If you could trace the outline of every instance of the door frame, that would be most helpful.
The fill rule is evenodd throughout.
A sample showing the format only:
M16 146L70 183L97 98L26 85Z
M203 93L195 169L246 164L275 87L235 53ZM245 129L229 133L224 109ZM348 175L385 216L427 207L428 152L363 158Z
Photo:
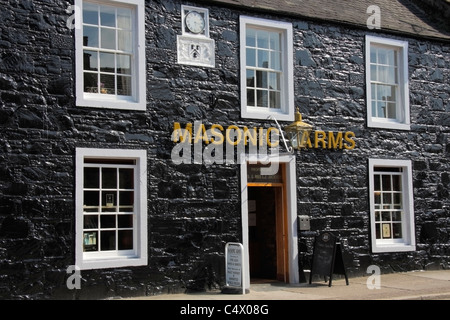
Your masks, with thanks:
M256 183L247 183L248 188L256 188L260 189L269 188L273 189L274 195L273 199L275 208L274 216L275 228L275 237L276 255L275 259L276 263L276 271L274 279L287 283L289 278L288 246L287 239L287 216L286 207L287 209L286 200L286 187L284 183L262 183L256 182ZM262 225L258 221L256 228L260 228L264 229L264 225ZM251 258L252 252L249 246L249 259ZM284 166L282 168L282 175L284 178ZM251 269L250 271L250 276L252 279ZM258 201L258 199L253 199L251 200Z
M248 205L247 166L249 162L254 163L258 162L265 163L284 163L285 167L283 181L286 186L286 193L287 235L288 271L289 275L288 284L299 284L298 249L297 218L296 176L296 159L295 155L287 154L271 156L269 155L254 155L242 154L240 160L241 188L241 210L242 232L242 242L244 249L244 258L245 286L250 287L249 251Z

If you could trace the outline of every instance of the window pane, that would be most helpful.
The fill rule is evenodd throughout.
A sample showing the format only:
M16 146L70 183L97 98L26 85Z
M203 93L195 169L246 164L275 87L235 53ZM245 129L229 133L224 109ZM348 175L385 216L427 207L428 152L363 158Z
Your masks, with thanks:
M375 65L371 65L370 68L370 77L371 81L378 81L377 68L377 66Z
M101 228L105 229L106 228L115 228L116 226L116 215L102 215L100 216L101 224Z
M378 48L378 64L387 64L387 49L382 48Z
M387 72L388 68L384 66L378 66L377 69L377 81L379 81L385 83L391 83L389 80L389 78Z
M268 82L268 73L263 71L256 71L256 87L261 88L267 88Z
M246 51L246 62L247 66L250 66L255 67L256 65L256 51L255 49L251 49L247 48Z
M119 30L118 33L118 50L121 50L127 52L132 52L132 32L130 31L123 31Z
M387 118L394 119L396 119L396 104L394 103L387 103Z
M381 203L381 192L375 192L374 199L375 197L374 202L375 200L375 205L380 205Z
M98 232L84 232L83 235L83 251L86 252L93 251L97 251L97 244Z
M382 214L382 221L391 221L391 219L390 212L388 211L383 211Z
M387 63L388 65L393 66L397 66L397 52L394 50L389 50L386 55Z
M376 234L376 239L381 239L381 231L380 224L378 223L374 226L376 227L376 232L375 230Z
M389 88L391 87L382 85L378 85L376 86L377 90L377 100L386 101L390 95Z
M246 71L247 77L247 87L255 87L255 71L253 70L248 70Z
M118 215L118 228L132 228L133 226L133 215L131 214L127 214L125 215Z
M117 54L117 73L122 74L126 74L130 75L131 73L131 57L132 56L128 55Z
M85 215L84 218L83 228L86 229L94 229L98 228L98 215Z
M393 230L393 238L395 239L402 238L402 232L401 223L394 223L392 224Z
M389 67L388 71L390 82L390 83L394 84L398 84L397 68L393 67Z
M99 188L99 168L93 168L85 167L84 170L84 188Z
M387 99L389 101L396 102L397 98L396 91L396 86L387 86L386 91L388 92Z
M381 215L380 211L376 211L375 214L375 221L381 221Z
M280 51L280 34L276 32L272 32L269 34L270 40L270 49L273 50Z
M131 86L132 81L131 77L125 76L118 76L117 79L117 94L120 95L127 96L131 96L132 94L132 84Z
M115 71L115 55L110 53L100 53L100 70L101 72L105 72L114 73Z
M133 189L134 187L134 170L132 169L119 169L119 188L122 189Z
M376 48L372 46L370 49L370 63L377 63L377 50Z
M120 206L132 206L134 203L134 192L132 191L120 191L119 194L120 199L119 202Z
M385 102L391 102L396 103L397 96L396 91L396 86L382 85L376 85L376 94L378 102L381 103L385 104Z
M109 75L101 74L100 81L101 82L100 84L101 88L100 89L102 94L115 94L115 76L113 75Z
M401 193L395 193L394 196L394 204L397 205L397 208L401 208L402 202L402 200Z
M265 90L257 90L257 107L262 107L267 108L268 106L268 92Z
M260 48L269 48L269 33L265 31L257 31L257 47Z
M279 73L269 72L269 88L275 90L280 90L280 75Z
M372 115L373 117L377 117L378 116L377 113L377 102L372 102Z
M86 206L99 206L99 192L97 191L84 191L84 201L83 205Z
M401 191L401 176L399 175L394 175L392 176L393 186L393 190L396 191Z
M392 221L401 221L401 212L397 211L395 212L393 212L392 215Z
M252 29L248 28L246 31L246 46L249 47L256 47L256 31Z
M129 250L133 249L133 231L131 230L119 230L118 233L118 250Z
M247 90L247 105L250 106L255 106L255 91L253 90Z
M377 92L376 90L376 86L375 84L371 84L371 98L372 100L376 100L376 96Z
M118 28L124 29L127 30L131 30L132 26L131 21L132 12L131 9L125 8L118 8L117 11L117 22Z
M383 204L385 208L391 208L392 200L392 194L390 193L383 193Z
M390 191L391 189L391 176L389 175L383 175L382 178L382 190L385 191Z
M374 175L374 190L376 191L380 191L381 189L381 185L380 181L381 177L380 175Z
M84 26L83 29L83 45L85 46L94 47L98 47L99 45L99 31L98 27Z
M100 9L100 21L102 26L114 27L116 26L115 9L115 8L107 6L101 6Z
M92 51L84 50L83 53L83 60L84 70L87 70L98 71L98 54L96 51ZM94 83L97 84L97 82Z
M281 70L281 53L277 51L278 52L271 52L270 57L271 57L271 61L270 68L277 70Z
M111 250L115 250L116 234L115 236L116 232L114 231L101 231L101 250L104 251Z
M102 168L102 188L113 188L111 189L117 188L117 169L115 168Z
M258 50L258 64L257 66L261 68L269 68L269 51L263 50Z
M88 24L98 25L98 6L96 5L84 2L83 5L83 23Z
M388 84L396 84L397 82L396 72L396 68L388 66L379 66L378 69L378 81Z
M98 75L94 73L84 73L84 92L93 93L98 93Z
M281 108L281 99L280 92L270 92L270 108L273 108L277 109Z
M117 202L117 196L115 192L111 191L103 191L102 194L102 212L116 212Z
M377 111L376 116L379 117L385 118L386 116L386 103L384 102L378 102L377 105Z
M110 49L116 50L116 34L115 29L101 28L101 48Z

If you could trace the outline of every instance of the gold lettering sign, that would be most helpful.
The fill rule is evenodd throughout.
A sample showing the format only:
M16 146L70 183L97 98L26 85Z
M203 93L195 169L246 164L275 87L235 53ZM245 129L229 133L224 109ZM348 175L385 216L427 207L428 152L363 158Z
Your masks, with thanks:
M226 143L233 146L236 146L242 143L246 146L249 145L261 147L265 145L269 147L278 147L280 142L279 139L280 133L278 129L274 127L266 129L259 127L250 128L246 127L241 128L236 125L230 125L226 128L219 124L212 124L209 130L202 123L194 125L188 122L183 129L179 122L174 122L172 138L174 143L185 142L197 144L199 143L219 145ZM313 149L341 149L352 150L356 147L355 137L355 133L350 131L344 132L337 132L316 130L309 135L306 144L306 148Z
M225 142L230 145L236 146L242 143L246 146L250 144L254 146L261 146L266 145L270 147L277 147L279 144L278 136L280 133L278 129L274 127L271 127L267 129L255 127L250 129L246 127L240 128L235 125L229 125L226 129L221 125L214 123L208 131L204 124L199 124L194 130L192 123L186 123L184 130L179 123L175 121L172 139L174 143L182 142L195 143L193 144L202 143L208 144L211 143L217 145L223 144Z

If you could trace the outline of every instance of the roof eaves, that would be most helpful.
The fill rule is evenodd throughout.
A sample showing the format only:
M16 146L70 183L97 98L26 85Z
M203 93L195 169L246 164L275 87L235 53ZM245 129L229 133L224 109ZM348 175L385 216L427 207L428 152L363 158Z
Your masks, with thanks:
M264 14L272 14L275 12L279 15L313 21L333 23L368 30L367 20L371 14L367 14L368 1L355 1L350 3L353 5L344 11L338 9L339 1L334 1L335 5L322 6L323 1L298 0L294 1L284 0L280 1L272 0L211 0L202 2L221 4L234 8L243 8ZM420 0L382 0L372 1L381 8L381 29L374 29L369 31L376 32L390 33L398 35L408 35L417 38L425 38L447 42L450 42L450 32L443 28L436 29L435 25L430 25L429 20L429 16L419 7L411 2ZM450 2L450 0L425 0L428 1L439 1ZM304 6L299 5L303 2Z

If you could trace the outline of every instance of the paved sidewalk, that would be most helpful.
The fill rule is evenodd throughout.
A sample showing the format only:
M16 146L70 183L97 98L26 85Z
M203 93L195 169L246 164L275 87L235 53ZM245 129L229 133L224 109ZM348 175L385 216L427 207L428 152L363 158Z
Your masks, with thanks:
M262 283L252 283L250 287L250 293L244 295L240 294L223 294L219 291L181 294L168 294L122 299L126 300L450 300L450 270L441 270L437 271L420 271L385 274L380 276L379 289L369 289L367 284L370 274L366 277L349 278L349 284L347 286L344 278L333 278L331 288L326 281L313 280L312 284L306 283L291 285L278 282ZM375 285L373 281L369 283Z

